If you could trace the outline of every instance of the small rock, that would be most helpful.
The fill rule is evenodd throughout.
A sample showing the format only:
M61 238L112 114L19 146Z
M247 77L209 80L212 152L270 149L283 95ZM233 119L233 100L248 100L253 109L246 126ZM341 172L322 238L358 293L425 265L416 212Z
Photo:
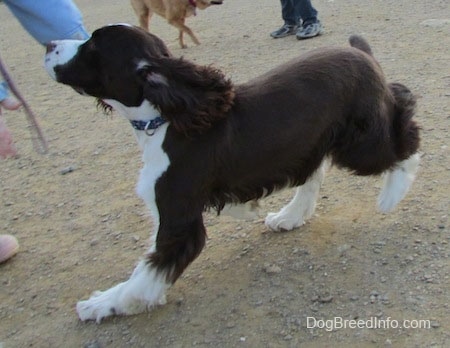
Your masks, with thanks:
M96 246L99 242L99 240L97 239L93 239L92 241L91 239L90 245L91 247Z
M427 283L433 283L433 276L429 274L426 274L423 276L423 280Z
M100 343L96 340L97 341L87 342L85 345L84 343L84 348L101 348L101 347Z
M332 302L333 298L333 296L331 295L329 295L325 297L320 297L319 300L320 303L328 303Z
M434 328L439 328L440 326L440 324L436 321L432 321L431 323L431 327Z
M375 303L377 298L376 296L371 295L370 298L370 303Z
M237 325L233 322L229 322L226 324L226 328L230 329L235 327Z
M320 300L318 299L320 299L318 295L314 295L311 299L311 302L316 302Z
M342 256L347 251L350 249L351 249L351 245L345 244L338 246L337 251L338 249L338 253Z
M65 175L72 172L76 170L76 167L72 166L68 166L68 167L61 169L60 172L61 175Z
M439 28L444 26L446 25L450 25L450 19L429 19L422 21L420 24L423 26L435 28Z
M265 265L264 267L264 271L268 274L276 274L281 272L281 268L279 266L275 265Z
M282 338L286 341L292 340L293 338L293 336L289 334L283 337L285 338Z

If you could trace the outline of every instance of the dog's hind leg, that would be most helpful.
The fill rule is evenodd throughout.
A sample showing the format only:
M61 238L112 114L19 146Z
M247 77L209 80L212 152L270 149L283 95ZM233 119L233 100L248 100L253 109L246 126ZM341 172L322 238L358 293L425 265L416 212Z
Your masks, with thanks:
M320 166L304 184L296 189L295 195L291 201L277 213L269 213L265 220L265 225L271 229L276 231L285 230L291 230L304 224L306 220L313 215L320 188L324 178L325 172L328 166L328 161L324 160Z
M181 48L185 48L188 46L184 43L183 36L184 32L188 34L196 45L197 45L201 44L193 32L189 27L184 24L185 21L184 18L180 19L181 18L177 18L175 19L168 19L168 22L172 25L179 29L179 41Z
M386 174L383 188L378 200L378 206L381 212L389 212L404 198L414 180L419 166L420 158L418 151L420 138L419 133L419 128L412 119L415 110L416 98L407 87L399 83L390 83L389 87L395 99L396 113L394 117L393 124L395 139L395 152L400 159Z
M401 162L393 169L387 172L384 181L384 185L378 199L378 207L381 212L389 212L404 198L415 178L416 173L418 169L420 160L420 155L417 153L407 159Z

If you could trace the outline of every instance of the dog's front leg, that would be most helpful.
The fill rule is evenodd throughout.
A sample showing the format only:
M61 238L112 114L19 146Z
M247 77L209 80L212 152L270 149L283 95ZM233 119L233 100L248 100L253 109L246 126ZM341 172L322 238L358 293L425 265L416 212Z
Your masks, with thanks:
M195 218L167 218L162 212L160 225L156 239L155 247L151 249L145 260L140 261L129 279L103 292L97 291L87 300L78 302L77 311L81 320L95 320L98 324L103 318L114 315L128 315L140 313L156 305L165 303L165 292L176 280L190 263L196 258L203 248L206 238L206 233L203 223L201 213ZM165 221L170 221L166 225Z

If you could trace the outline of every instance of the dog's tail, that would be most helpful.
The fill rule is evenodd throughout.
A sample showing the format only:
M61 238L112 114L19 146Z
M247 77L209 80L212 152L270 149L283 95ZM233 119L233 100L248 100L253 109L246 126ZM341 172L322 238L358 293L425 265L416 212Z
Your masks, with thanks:
M416 99L412 92L405 86L399 83L390 83L389 88L395 101L394 109L395 107L392 129L392 136L394 139L394 150L396 156L399 160L393 168L387 172L383 188L378 200L379 209L383 212L391 211L405 196L414 180L420 160L420 156L418 152L420 140L419 131L419 127L413 119L416 103Z
M366 40L362 37L358 35L351 35L349 39L350 46L351 46L360 50L364 52L373 57L373 54L370 46Z

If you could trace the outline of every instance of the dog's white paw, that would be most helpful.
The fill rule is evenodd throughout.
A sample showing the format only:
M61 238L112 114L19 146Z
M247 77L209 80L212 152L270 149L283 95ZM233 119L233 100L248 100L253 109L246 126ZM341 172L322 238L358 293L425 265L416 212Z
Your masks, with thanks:
M291 230L304 224L304 220L300 217L297 216L295 217L282 211L276 213L269 213L265 220L265 225L272 230L276 231L280 231L284 230L287 231Z
M138 264L128 280L113 287L103 292L98 290L87 300L78 302L76 307L79 318L83 321L90 320L94 320L99 324L103 318L114 315L129 315L141 313L156 305L166 304L165 291L171 284L166 283L166 274L158 272L147 264L143 259Z
M124 283L122 283L104 292L100 291L95 291L88 300L80 301L78 302L76 307L79 318L83 321L90 320L94 320L99 324L103 318L114 315L128 315L140 313L146 310L147 306L145 302L135 299L130 298L125 296L121 296L122 290Z

